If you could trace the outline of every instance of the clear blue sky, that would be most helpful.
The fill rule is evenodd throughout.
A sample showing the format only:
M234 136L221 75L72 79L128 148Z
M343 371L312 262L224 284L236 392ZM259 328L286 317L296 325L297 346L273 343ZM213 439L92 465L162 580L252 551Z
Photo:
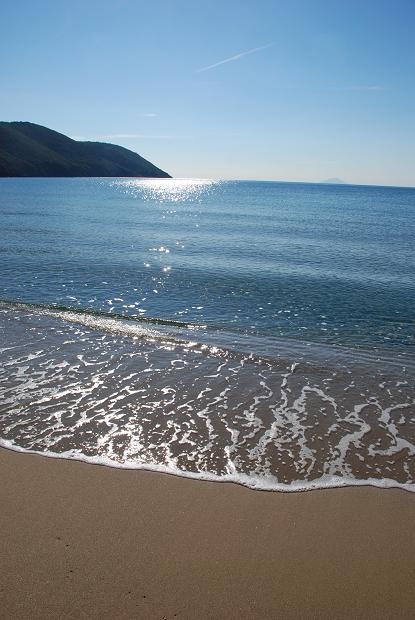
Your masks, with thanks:
M51 127L68 135L118 143L142 154L175 176L319 181L328 177L340 177L349 182L415 186L415 0L169 0L65 0L44 1L2 0L0 24L0 120L28 120Z

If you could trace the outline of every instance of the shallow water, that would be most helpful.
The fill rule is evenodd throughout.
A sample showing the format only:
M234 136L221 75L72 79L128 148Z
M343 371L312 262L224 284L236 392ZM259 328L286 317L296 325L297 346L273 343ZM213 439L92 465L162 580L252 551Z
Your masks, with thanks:
M8 179L0 181L0 211L3 230L0 271L0 334L0 438L9 447L127 467L150 468L202 478L240 482L253 487L289 490L365 483L414 489L415 461L414 319L415 285L414 233L415 191L407 189L272 183L118 179Z

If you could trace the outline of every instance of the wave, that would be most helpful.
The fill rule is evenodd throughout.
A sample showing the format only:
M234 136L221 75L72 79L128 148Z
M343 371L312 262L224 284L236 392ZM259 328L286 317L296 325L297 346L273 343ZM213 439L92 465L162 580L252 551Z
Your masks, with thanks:
M208 326L203 324L166 319L155 317L147 317L110 312L88 308L82 308L58 304L47 304L1 299L0 302L0 307L7 308L7 307L24 310L28 309L36 310L44 314L53 313L54 315L63 317L63 312L65 317L72 315L79 315L78 321L82 321L82 315L100 318L105 317L116 320L129 321L142 324L149 324L157 326L166 326L190 328L207 328Z
M198 348L215 354L232 355L249 355L249 359L269 361L294 358L302 361L317 364L330 364L343 366L351 362L355 365L385 364L387 366L403 367L415 370L415 357L411 351L392 354L388 351L371 348L344 346L334 343L329 344L288 338L274 337L269 335L263 336L213 324L187 322L157 317L147 317L110 312L96 309L57 304L47 304L0 299L0 309L31 311L41 315L83 325L88 328L132 338L140 338Z
M4 336L0 352L0 446L57 458L75 459L114 467L151 470L203 480L240 483L253 489L291 491L359 485L394 487L415 491L415 399L412 370L402 360L391 363L360 353L317 348L311 356L305 343L285 342L272 357L259 354L262 340L241 337L235 344L234 335L179 325L156 325L113 316L33 305L3 302L0 306L0 328Z
M400 489L410 492L415 492L415 483L401 483L389 478L371 478L360 480L355 478L325 475L311 481L297 480L288 484L279 482L275 477L270 476L266 477L236 473L232 474L217 475L209 472L202 472L196 473L169 466L154 464L143 464L121 463L112 460L106 457L91 457L76 451L58 453L25 449L10 441L0 438L0 447L17 452L35 455L46 458L72 460L100 466L129 470L146 471L182 477L195 480L218 483L234 483L248 488L252 490L270 492L275 491L288 493L293 492L303 492L328 489L352 487L373 487L383 489Z

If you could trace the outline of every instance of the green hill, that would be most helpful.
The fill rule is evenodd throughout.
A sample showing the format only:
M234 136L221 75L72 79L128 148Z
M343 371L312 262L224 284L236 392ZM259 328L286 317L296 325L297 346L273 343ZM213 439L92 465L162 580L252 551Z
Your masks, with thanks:
M127 176L136 177L159 177L170 178L169 174L161 170L136 153L122 147L108 143L76 141L64 135L42 126L28 122L0 122L0 177L92 177L96 176L123 177Z

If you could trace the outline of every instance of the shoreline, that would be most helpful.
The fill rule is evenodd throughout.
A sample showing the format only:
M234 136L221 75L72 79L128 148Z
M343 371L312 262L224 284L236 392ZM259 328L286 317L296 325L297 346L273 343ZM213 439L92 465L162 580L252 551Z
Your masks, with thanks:
M224 618L413 618L415 569L414 498L401 490L362 487L316 490L312 493L260 492L232 483L203 482L155 472L104 467L72 460L50 458L0 448L0 464L2 472L0 524L2 528L0 583L0 607L5 617L22 618L181 618L185 619Z
M305 480L298 480L289 485L284 483L272 482L267 478L263 478L246 474L238 474L216 475L212 473L203 474L195 472L169 468L168 466L143 464L139 465L114 461L104 457L92 457L70 452L55 453L46 451L44 452L22 448L8 440L0 439L0 451L5 450L21 454L25 454L49 459L83 463L89 465L117 470L143 472L182 478L194 481L215 484L230 484L240 486L249 490L262 492L292 494L338 489L355 488L374 488L382 490L392 489L399 490L409 493L415 493L415 483L401 483L389 478L348 479L342 476L326 475L326 479L318 478L309 481Z
M308 363L297 355L270 360L210 348L166 344L150 338L128 338L93 327L23 310L16 313L6 308L1 310L0 328L6 336L5 346L0 352L0 381L4 398L0 446L35 449L40 453L127 468L151 469L193 478L217 480L217 476L251 488L283 491L366 485L415 489L413 463L414 449L411 415L414 403L412 374L373 366L370 373L364 372L366 368Z

